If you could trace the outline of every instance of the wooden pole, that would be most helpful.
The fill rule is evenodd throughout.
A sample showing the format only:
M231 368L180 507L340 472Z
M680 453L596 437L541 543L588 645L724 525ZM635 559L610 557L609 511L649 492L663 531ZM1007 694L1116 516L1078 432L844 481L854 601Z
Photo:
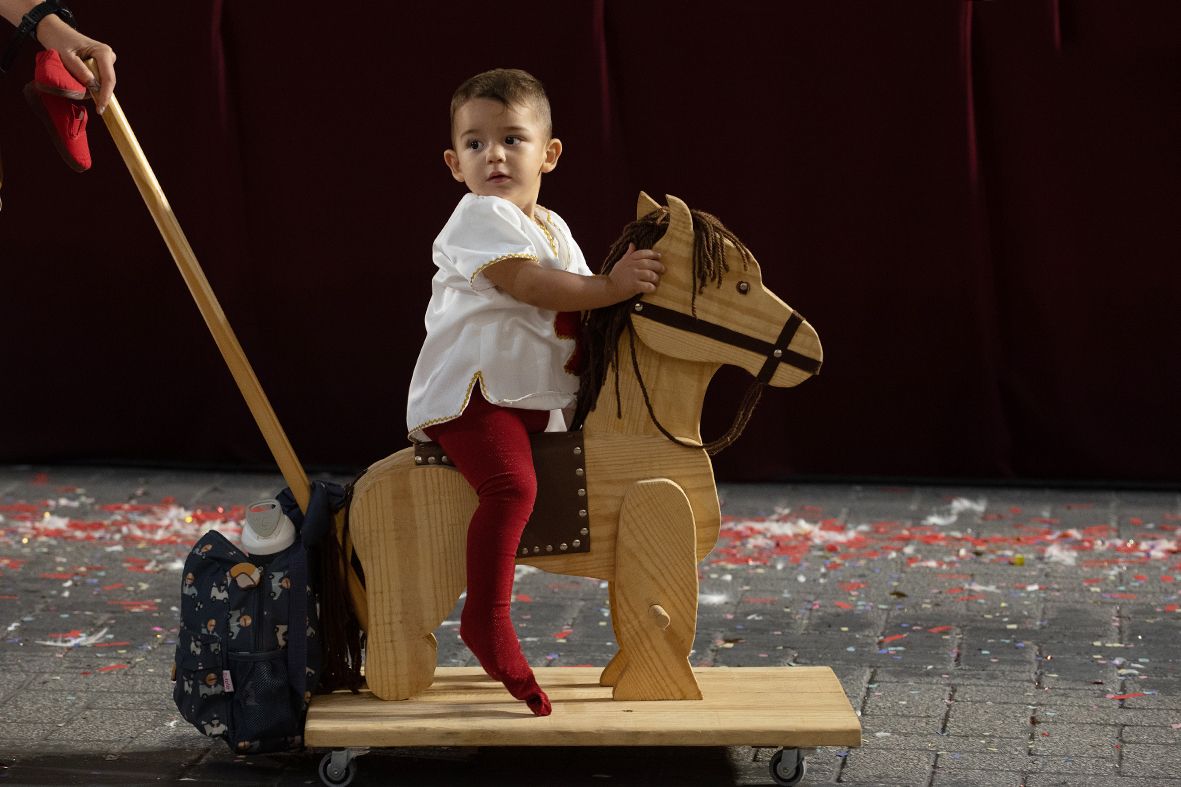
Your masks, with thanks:
M116 98L112 96L102 117L183 278L286 481L301 509L306 512L310 496L309 482L305 473L193 252ZM97 66L93 60L88 60L87 65L97 78Z

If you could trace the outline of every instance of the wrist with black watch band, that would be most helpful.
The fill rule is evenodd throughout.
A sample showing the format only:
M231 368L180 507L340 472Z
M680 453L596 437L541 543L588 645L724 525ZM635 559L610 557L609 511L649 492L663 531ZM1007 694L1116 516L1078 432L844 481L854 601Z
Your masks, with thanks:
M56 15L72 28L78 29L73 13L57 0L44 0L24 15L14 34L0 59L0 74L7 72L25 40L29 38L37 41L36 30L37 26L46 16Z

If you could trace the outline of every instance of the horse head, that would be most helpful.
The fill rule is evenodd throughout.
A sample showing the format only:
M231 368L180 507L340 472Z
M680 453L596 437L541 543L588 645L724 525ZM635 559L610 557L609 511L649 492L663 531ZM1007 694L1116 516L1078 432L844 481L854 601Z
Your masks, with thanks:
M711 215L699 212L694 214L683 201L669 194L665 209L641 191L637 206L637 221L667 211L667 229L653 248L661 253L666 270L655 293L647 294L633 305L632 323L639 339L657 352L687 360L740 366L761 382L778 387L794 386L819 372L823 356L818 334L806 320L764 286L760 266L748 250Z

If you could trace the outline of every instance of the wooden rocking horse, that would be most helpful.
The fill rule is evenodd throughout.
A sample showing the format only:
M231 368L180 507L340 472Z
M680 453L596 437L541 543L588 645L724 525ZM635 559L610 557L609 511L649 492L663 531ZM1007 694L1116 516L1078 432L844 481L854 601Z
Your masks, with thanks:
M604 364L593 364L584 378L580 413L592 400L603 400L586 418L582 432L550 433L534 443L535 463L565 472L573 492L557 494L555 509L568 508L569 533L533 529L549 518L540 501L556 485L539 475L539 500L522 541L520 561L550 571L607 579L618 652L594 683L597 669L571 668L546 673L544 684L554 701L571 711L538 718L505 701L503 689L474 668L444 668L434 686L436 644L432 631L447 615L464 586L464 531L476 496L444 457L423 448L407 449L374 464L355 486L350 532L345 517L337 517L337 543L345 549L334 561L344 573L353 611L368 635L367 678L372 691L315 696L308 711L304 739L309 747L341 747L324 756L319 775L325 785L347 785L355 774L355 759L371 746L568 745L784 746L769 761L776 784L795 785L805 776L804 749L815 746L860 746L860 724L833 671L827 667L690 668L687 659L696 632L697 564L714 547L721 514L706 447L701 445L699 418L707 385L721 363L733 363L756 375L756 395L762 385L793 386L818 371L821 361L820 341L806 321L763 287L758 265L735 237L706 215L669 196L667 210L641 194L636 225L655 214L664 236L655 244L667 269L658 290L607 318L591 353L614 363L615 384L604 389ZM114 96L102 117L301 510L308 510L310 484ZM356 669L359 649L351 642L337 654L344 668ZM740 429L758 397L749 394L726 444ZM625 701L701 698L701 703ZM413 702L380 702L419 695Z
M518 562L553 572L608 580L612 622L619 649L599 678L617 700L700 699L702 695L688 660L695 634L698 590L697 563L711 551L719 534L720 510L711 464L700 435L700 417L708 383L724 362L746 368L760 384L792 387L818 372L823 354L813 327L763 285L758 263L711 215L694 213L679 199L669 196L666 210L641 193L636 218L666 227L655 245L667 270L656 292L622 305L631 319L616 320L615 348L591 348L614 360L614 386L603 385L581 433L545 433L534 442L535 452L570 456L569 465L549 458L539 464L539 500L532 519L538 521L544 493L555 484L544 471L566 473L575 490L565 496L571 525L565 536L536 536L527 526ZM367 634L365 670L369 690L384 700L412 698L431 685L437 660L434 630L447 617L465 586L465 533L477 499L465 480L436 450L410 447L374 464L355 484L349 533L364 572L365 598L356 598L358 582L349 582Z

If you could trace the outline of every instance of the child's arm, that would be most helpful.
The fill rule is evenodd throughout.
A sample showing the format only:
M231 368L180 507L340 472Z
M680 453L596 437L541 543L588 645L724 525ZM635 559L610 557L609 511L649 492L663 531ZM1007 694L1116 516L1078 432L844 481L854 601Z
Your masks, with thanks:
M639 293L654 292L665 267L659 262L660 254L650 249L637 250L633 244L629 244L628 250L607 275L586 276L559 270L541 267L536 261L527 259L506 259L488 267L482 274L495 286L519 300L539 308L555 311L587 311L621 302Z

